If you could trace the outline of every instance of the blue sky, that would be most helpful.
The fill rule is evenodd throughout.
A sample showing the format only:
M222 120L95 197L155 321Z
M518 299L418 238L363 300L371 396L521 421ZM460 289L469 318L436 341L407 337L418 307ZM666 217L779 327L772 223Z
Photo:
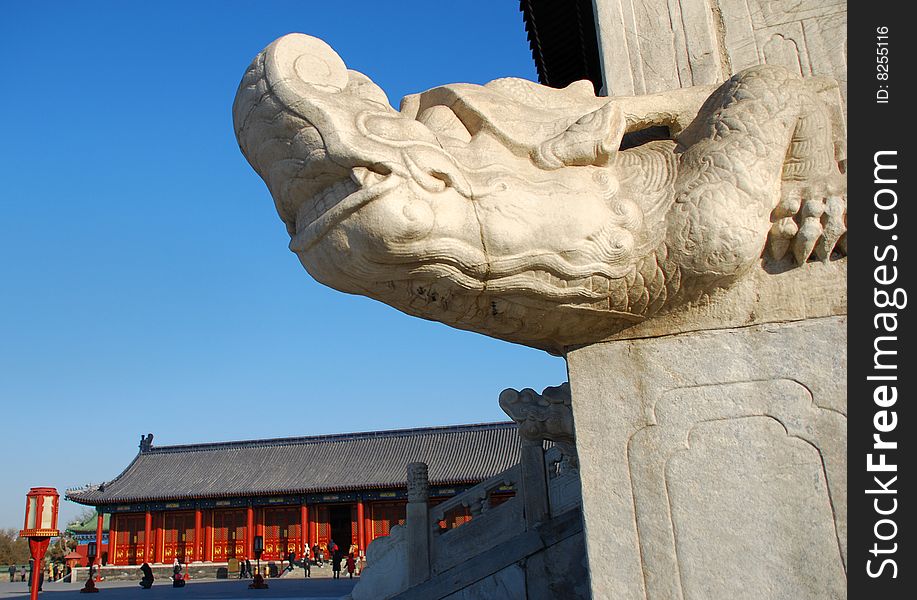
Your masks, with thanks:
M409 317L369 299L341 294L312 281L287 247L288 239L265 186L243 159L233 136L230 109L237 84L252 58L275 38L296 30L321 37L333 46L349 66L374 78L396 106L402 96L453 81L481 83L502 76L537 78L516 0L464 2L335 2L266 0L261 2L12 2L3 4L0 45L5 65L0 107L0 400L4 416L1 449L6 471L0 503L0 527L21 527L25 491L38 484L65 488L115 477L134 457L141 433L153 432L158 445L504 420L496 399L501 389L555 385L566 379L564 361L544 353ZM81 509L68 502L61 508L63 522Z

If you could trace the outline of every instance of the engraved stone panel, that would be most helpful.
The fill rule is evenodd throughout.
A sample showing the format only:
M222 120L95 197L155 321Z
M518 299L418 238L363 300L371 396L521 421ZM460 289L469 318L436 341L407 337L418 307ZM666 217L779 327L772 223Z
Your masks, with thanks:
M635 58L641 62L641 76L638 81L637 93L641 94L657 92L671 89L671 79L679 77L675 54L654 52L655 45L665 45L672 47L679 44L684 47L684 34L672 24L667 6L663 3L658 4L631 0L625 0L624 5L625 14L630 11L634 14L632 26L627 28L627 37L630 47L636 49Z
M846 11L803 21L803 34L808 46L812 73L816 75L829 76L834 78L838 81L845 106L847 98L847 25Z
M744 0L720 0L717 4L721 17L723 41L727 49L728 67L731 72L737 72L760 63L757 41L755 37L755 25L750 12L745 9L746 4Z
M587 549L594 597L647 598L653 600L727 598L846 598L846 318L830 318L599 343L567 353L580 464Z
M784 0L712 0L711 4L721 16L720 25L726 53L724 59L730 66L733 73L757 64L774 64L796 69L803 76L819 76L832 77L838 81L845 108L847 94L846 35L847 19L846 2L834 0L803 0L796 2Z
M692 429L687 448L676 453L667 463L665 478L669 496L679 569L685 599L731 598L780 599L789 598L838 598L844 595L844 573L835 530L832 509L819 451L807 442L789 436L780 422L764 416L703 422ZM833 574L826 589L822 577L825 573Z
M847 75L846 58L846 2L835 0L642 0L595 0L597 25L606 93L610 95L631 95L689 86L717 83L742 70L758 64L775 64L789 67L805 76L814 75L831 77L838 80L845 104Z
M750 14L757 29L803 19L819 17L828 14L846 13L846 0L723 0L723 4L736 6L742 3Z
M761 50L761 61L771 65L780 65L800 75L808 75L809 67L808 63L799 52L799 45L792 36L787 36L782 33L775 33L765 32L761 34L761 40L766 39Z
M644 570L650 597L735 597L729 586L738 584L755 598L775 597L774 578L778 578L799 597L821 598L822 582L809 580L807 571L796 569L797 559L819 567L818 572L834 572L843 583L843 559L840 548L846 548L846 532L842 518L836 524L832 506L846 507L844 498L828 492L826 468L835 486L846 486L846 458L843 443L846 420L840 413L815 407L808 389L793 380L781 379L704 386L673 390L664 394L654 406L656 424L638 431L629 442L629 457Z
M768 64L782 66L801 76L806 76L811 74L808 57L805 53L800 51L800 46L797 40L802 37L801 24L796 23L791 29L796 29L796 31L788 31L784 27L759 31L758 36L760 51L760 62Z

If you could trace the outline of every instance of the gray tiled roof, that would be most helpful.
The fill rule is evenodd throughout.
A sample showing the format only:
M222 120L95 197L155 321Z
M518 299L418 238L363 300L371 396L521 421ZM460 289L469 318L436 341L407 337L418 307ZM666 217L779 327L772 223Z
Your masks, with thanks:
M302 493L400 487L405 487L407 462L420 461L428 463L430 483L446 485L481 481L517 464L520 458L520 445L516 424L509 422L248 441L153 447L139 453L121 474L106 484L68 491L67 498L80 503L95 505L144 501Z

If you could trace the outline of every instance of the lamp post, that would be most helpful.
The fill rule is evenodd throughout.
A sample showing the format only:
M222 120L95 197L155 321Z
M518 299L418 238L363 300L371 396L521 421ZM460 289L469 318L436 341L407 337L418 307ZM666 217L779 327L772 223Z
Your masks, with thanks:
M263 536L254 536L253 541L253 550L255 554L257 563L256 570L252 583L248 587L251 589L266 589L269 587L265 582L260 570L260 558L264 549L264 543Z
M95 567L95 559L97 555L97 545L95 541L90 541L87 549L89 569L88 576L85 586L79 591L82 593L96 593L100 590L95 586L94 581L93 571Z
M43 570L42 562L51 538L60 536L57 525L59 494L55 488L47 487L36 487L27 492L24 528L20 532L20 537L28 538L32 564L30 596L31 600L37 600L40 583Z

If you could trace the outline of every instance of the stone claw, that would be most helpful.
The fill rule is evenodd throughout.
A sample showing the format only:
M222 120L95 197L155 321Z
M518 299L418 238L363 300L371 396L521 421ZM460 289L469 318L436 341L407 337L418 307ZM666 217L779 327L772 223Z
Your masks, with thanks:
M846 196L837 195L827 198L824 212L821 218L823 233L822 237L815 250L817 256L824 261L829 260L832 252L837 248L839 240L846 232ZM845 248L841 252L846 255Z
M834 251L846 256L846 194L836 192L832 189L826 192L823 186L807 186L784 183L789 186L772 213L773 224L769 232L767 247L770 257L776 261L781 261L790 249L795 262L802 265L813 257L822 261L829 261Z

